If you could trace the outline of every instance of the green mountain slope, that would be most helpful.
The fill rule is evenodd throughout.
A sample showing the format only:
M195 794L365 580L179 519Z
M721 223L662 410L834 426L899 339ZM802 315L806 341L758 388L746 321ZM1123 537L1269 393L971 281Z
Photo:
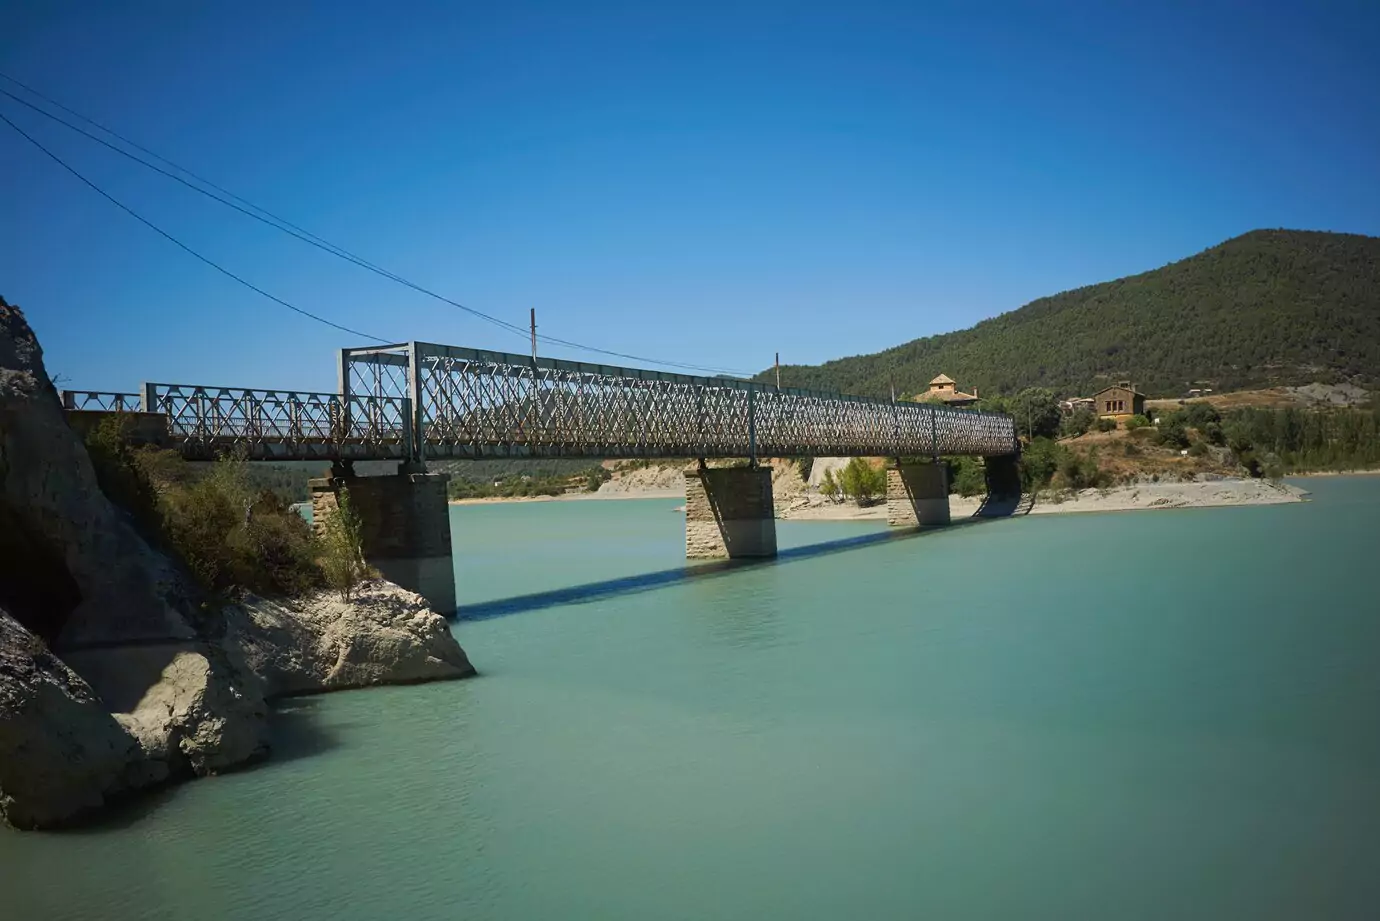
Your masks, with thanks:
M781 384L883 396L895 385L898 393L920 392L941 371L957 379L962 389L1007 394L1029 386L1049 387L1065 395L1086 395L1115 380L1131 379L1150 396L1173 396L1202 382L1220 391L1344 379L1372 385L1380 381L1380 238L1321 232L1262 230L1249 233L1164 268L1043 298L965 330L919 339L876 354L842 359L815 366L782 366ZM758 380L775 380L767 371Z

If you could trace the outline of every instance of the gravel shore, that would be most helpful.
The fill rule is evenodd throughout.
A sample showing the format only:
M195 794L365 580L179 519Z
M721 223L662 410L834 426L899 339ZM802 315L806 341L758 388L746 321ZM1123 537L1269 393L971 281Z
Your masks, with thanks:
M1254 479L1225 478L1198 482L1166 482L1129 485L1103 490L1089 489L1059 494L1043 493L1021 504L1019 514L1048 514L1276 504L1302 502L1308 491L1290 484ZM683 484L670 485L671 477L651 474L645 483L613 481L597 492L518 498L483 498L452 501L460 505L512 502L569 501L620 499L663 499L684 498ZM886 520L886 502L862 509L850 502L833 504L814 492L791 496L777 496L777 518L785 520ZM977 512L982 498L953 495L949 498L953 518L969 517Z
M1229 478L1203 482L1153 483L1123 486L1105 490L1090 489L1062 494L1040 494L1034 502L1021 503L1021 513L1048 514L1276 504L1301 502L1308 492L1290 484L1277 484L1264 480ZM800 497L787 507L778 509L778 518L790 520L886 520L886 503L862 509L851 503L832 504L816 496ZM950 498L951 515L956 519L976 514L982 497L962 497L955 495Z

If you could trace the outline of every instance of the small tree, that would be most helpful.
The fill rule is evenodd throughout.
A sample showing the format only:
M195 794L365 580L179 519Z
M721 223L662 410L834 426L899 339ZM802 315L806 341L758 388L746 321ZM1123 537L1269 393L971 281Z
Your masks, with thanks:
M361 521L350 500L348 489L342 486L337 495L337 510L325 518L322 530L322 569L330 586L339 592L342 600L349 601L355 589L365 576L367 569L362 556Z
M949 460L952 490L965 497L980 495L986 492L985 468L977 458L969 456L958 456Z
M611 474L608 470L601 466L596 466L589 469L585 475L585 489L589 492L597 492L604 483L611 479Z
M840 485L834 476L832 469L828 469L821 480L820 491L826 498L832 502L838 502L841 491Z
M1189 446L1190 440L1185 426L1182 419L1177 413L1163 419L1157 430L1157 440L1159 444L1175 449L1181 449Z
M1062 417L1057 398L1052 390L1045 388L1027 388L1016 395L1010 406L1010 412L1014 419L1018 432L1028 439L1040 437L1053 437L1058 434Z
M1096 421L1096 416L1091 410L1085 407L1081 407L1062 419L1060 427L1060 434L1064 437L1073 437L1083 435L1093 427Z
M1151 424L1149 419L1144 414L1136 414L1129 417L1125 422L1125 426L1128 431L1132 431L1147 427Z
M886 492L886 474L884 470L876 469L864 459L860 457L854 457L844 469L840 478L840 486L843 493L856 501L858 505L864 507L874 503L879 496Z
M1053 476L1058 470L1062 459L1068 455L1068 450L1047 438L1035 438L1027 445L1020 458L1020 471L1023 492L1035 492L1049 485Z

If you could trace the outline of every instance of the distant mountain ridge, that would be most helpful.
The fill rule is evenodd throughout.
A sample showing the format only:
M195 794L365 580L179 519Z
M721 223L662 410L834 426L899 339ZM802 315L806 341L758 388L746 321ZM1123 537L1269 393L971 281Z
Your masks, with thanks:
M1174 396L1195 385L1221 391L1344 380L1373 386L1380 381L1380 237L1314 231L1255 230L1163 268L1046 297L963 330L918 339L875 354L845 358L814 366L781 366L781 384L879 396L923 391L930 378L947 372L967 390L1008 394L1030 386L1050 387L1062 395L1087 395L1114 381L1129 379L1150 396ZM756 379L774 382L774 372L762 372Z

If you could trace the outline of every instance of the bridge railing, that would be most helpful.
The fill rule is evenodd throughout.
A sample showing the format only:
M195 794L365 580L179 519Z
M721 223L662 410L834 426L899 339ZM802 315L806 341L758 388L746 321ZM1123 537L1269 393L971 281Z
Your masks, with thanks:
M184 455L211 457L224 452L227 445L241 447L255 459L403 458L407 455L409 414L406 398L358 396L345 400L333 393L178 385L150 383L144 387L144 405L167 416L170 437L180 442Z
M63 407L68 410L112 412L141 412L141 395L137 393L91 391L76 391L64 390L61 395Z
M193 459L211 459L230 450L241 449L249 459L303 460L345 458L402 459L408 457L410 408L408 399L362 395L343 400L339 394L315 392L147 383L140 394L123 394L88 391L63 391L64 409L115 412L148 412L161 414L167 419L167 436L184 456Z

